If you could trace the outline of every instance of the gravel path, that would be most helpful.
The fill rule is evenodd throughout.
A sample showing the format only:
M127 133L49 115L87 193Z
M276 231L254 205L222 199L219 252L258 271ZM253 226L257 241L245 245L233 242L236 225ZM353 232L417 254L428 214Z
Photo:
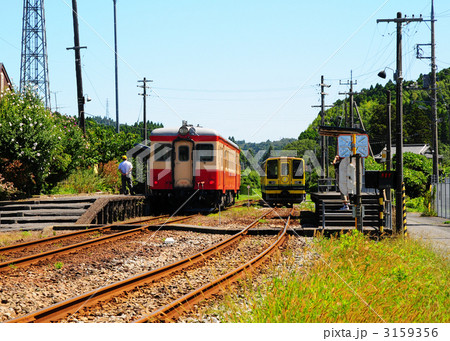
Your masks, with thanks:
M450 248L450 224L443 224L447 219L436 217L421 217L419 213L407 213L407 227L409 235L415 239L421 239L429 243L433 248L447 256L449 256Z

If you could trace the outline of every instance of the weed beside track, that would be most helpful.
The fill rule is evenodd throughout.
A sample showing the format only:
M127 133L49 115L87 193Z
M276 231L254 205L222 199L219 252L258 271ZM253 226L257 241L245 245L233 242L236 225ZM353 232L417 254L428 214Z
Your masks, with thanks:
M272 262L266 274L257 287L250 281L242 282L241 289L245 294L229 294L213 313L223 322L238 322L353 323L446 323L450 322L449 308L450 304L450 293L448 285L450 276L448 259L436 254L429 248L414 240L397 238L372 241L355 231L337 238L318 238L311 245L313 251L320 256L313 265L298 267L292 250L282 258L282 262Z

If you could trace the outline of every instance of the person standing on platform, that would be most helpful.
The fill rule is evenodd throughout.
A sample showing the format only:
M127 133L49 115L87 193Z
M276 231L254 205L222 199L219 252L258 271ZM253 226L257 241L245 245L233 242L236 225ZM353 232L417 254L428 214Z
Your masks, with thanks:
M355 186L354 182L355 174L355 165L351 161L350 156L345 158L341 158L339 165L339 189L341 193L341 197L343 200L343 207L339 210L350 210L349 203L349 194L355 194Z
M127 160L127 156L123 154L122 159L123 161L119 164L118 168L121 174L122 186L122 194L128 194L128 188L131 195L133 194L132 176L131 174L133 166L132 166L131 162Z
M336 186L337 185L338 187L339 181L339 166L342 159L339 155L336 155L332 163L334 167L335 171Z

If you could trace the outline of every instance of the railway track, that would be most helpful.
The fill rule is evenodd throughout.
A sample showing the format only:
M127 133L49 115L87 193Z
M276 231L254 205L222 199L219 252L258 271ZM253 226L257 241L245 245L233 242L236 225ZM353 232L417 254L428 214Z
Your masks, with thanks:
M9 269L34 263L54 256L73 252L80 249L93 246L137 233L147 228L152 225L145 225L146 223L162 219L169 218L169 215L162 215L155 217L141 217L132 219L120 224L133 225L143 225L137 228L117 233L110 232L120 223L109 224L101 227L83 230L50 237L3 247L0 248L0 271L4 271ZM164 222L165 225L189 219L190 215L186 217L178 218ZM232 206L232 208L247 206L247 202ZM89 240L82 240L87 235L96 235L97 235ZM251 205L257 202L252 200L248 203ZM104 233L109 235L102 236Z
M287 228L289 227L291 215L294 209L292 209L284 226L273 243L263 251L249 261L199 288L190 292L182 297L177 299L145 316L135 321L137 323L157 322L161 321L168 322L172 322L173 319L194 308L195 304L217 293L233 282L243 277L260 264L284 242L287 237Z
M74 252L81 249L116 240L142 231L153 225L149 224L145 224L136 228L91 239L42 252L42 250L33 253L29 255L17 258L13 258L0 263L0 271L4 271L9 269L34 263L55 256ZM56 245L63 240L93 233L102 233L109 229L114 228L115 224L111 224L102 227L80 231L33 241L0 248L0 254L3 258L7 258L8 254L14 251L25 250L29 248L34 248L51 243ZM135 225L164 218L164 216L141 219L134 219L129 225ZM191 218L191 216L169 220L164 224L169 224L179 222Z
M83 294L29 314L13 319L7 322L48 322L60 320L69 314L72 314L82 308L86 309L98 303L116 300L118 296L123 295L127 296L130 291L137 287L141 287L147 283L152 283L162 278L184 269L191 267L195 264L203 262L214 255L240 240L244 237L249 229L260 222L258 221L273 210L270 210L240 232L211 247L184 259L148 272L137 275L122 281L117 282L88 292ZM277 241L285 238L278 236Z

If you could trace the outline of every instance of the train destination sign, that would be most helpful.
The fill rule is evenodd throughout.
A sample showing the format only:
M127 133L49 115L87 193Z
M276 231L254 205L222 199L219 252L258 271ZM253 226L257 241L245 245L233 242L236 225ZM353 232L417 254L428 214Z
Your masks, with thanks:
M352 148L352 135L338 135L338 155L343 158L345 157L349 157L353 155ZM368 156L369 152L369 140L368 135L364 134L356 134L356 145L355 143L356 150L356 154L360 154L360 156L364 158Z

